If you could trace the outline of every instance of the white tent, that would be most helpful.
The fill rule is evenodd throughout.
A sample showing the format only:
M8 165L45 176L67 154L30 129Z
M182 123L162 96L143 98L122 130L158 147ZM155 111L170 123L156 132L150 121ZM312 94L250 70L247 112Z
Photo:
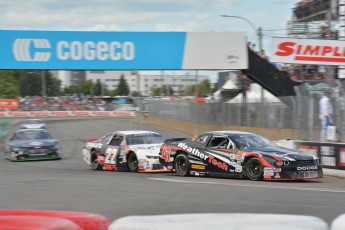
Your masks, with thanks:
M221 93L222 91L231 90L239 90L239 88L235 85L233 81L229 79L230 80L227 80L223 86L214 93L213 94L213 100L218 101L222 99ZM212 96L210 96L205 99L207 100L212 100Z
M257 103L261 102L261 98L262 92L263 91L263 94L264 102L275 103L281 103L282 101L278 98L272 94L268 91L264 89L262 90L262 88L259 84L255 83L253 83L250 85L250 89L246 92L246 102L249 103ZM242 93L226 102L228 103L242 103L243 101L243 95Z

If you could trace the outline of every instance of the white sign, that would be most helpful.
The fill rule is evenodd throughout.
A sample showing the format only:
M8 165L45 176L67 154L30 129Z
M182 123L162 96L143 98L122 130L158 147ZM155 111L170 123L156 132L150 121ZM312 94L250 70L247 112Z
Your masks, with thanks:
M333 40L307 39L301 39L279 38L272 38L272 54L271 61L274 62L288 63L305 64L328 65L345 65L345 41Z

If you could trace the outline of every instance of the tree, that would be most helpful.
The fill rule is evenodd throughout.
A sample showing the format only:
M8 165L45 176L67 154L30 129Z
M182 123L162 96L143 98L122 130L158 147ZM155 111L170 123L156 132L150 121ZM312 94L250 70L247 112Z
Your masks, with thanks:
M19 94L19 88L18 83L14 76L14 72L12 71L0 71L0 98L9 98L7 99L16 98Z
M61 80L54 77L52 75L49 71L45 71L46 85L46 95L49 96L60 96L61 94Z
M94 89L94 95L99 96L101 95L102 91L102 86L100 80L101 79L97 79Z
M123 96L128 96L130 92L129 87L125 78L124 79L124 75L121 75L119 84L116 89L116 95Z
M136 91L134 91L130 94L134 97L141 97L142 96L140 92Z

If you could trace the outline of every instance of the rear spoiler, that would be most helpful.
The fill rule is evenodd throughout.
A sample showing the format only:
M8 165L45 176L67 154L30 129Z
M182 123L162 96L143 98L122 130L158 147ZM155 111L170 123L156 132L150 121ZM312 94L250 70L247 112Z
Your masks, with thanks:
M164 140L164 144L171 144L171 143L183 141L189 139L187 138L170 138L172 139L168 139Z

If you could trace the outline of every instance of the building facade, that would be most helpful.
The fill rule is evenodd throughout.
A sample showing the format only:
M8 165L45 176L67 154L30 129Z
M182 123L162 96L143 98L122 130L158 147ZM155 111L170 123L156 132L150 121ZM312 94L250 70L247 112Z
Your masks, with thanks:
M116 89L120 81L121 76L124 76L131 92L138 92L144 96L150 96L152 88L159 88L165 85L171 87L172 90L177 93L183 91L186 87L200 83L201 82L210 78L206 75L199 75L197 71L191 72L186 72L186 74L176 75L178 74L169 74L162 71L157 74L145 74L145 72L131 71L58 71L57 77L62 81L62 87L67 87L75 84L81 80L92 80L94 83L99 79L102 84L106 85L106 88L111 91ZM78 74L74 72L81 72Z

